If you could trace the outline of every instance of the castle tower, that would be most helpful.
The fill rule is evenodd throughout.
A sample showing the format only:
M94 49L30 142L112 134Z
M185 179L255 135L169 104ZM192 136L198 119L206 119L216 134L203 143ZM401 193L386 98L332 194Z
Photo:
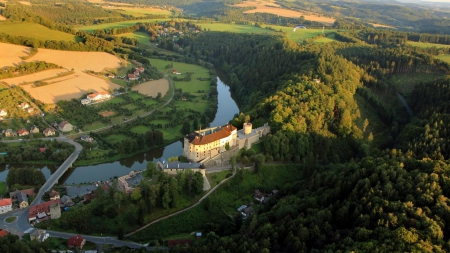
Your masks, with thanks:
M244 123L243 127L244 133L244 135L248 135L251 134L252 130L252 124L250 123Z

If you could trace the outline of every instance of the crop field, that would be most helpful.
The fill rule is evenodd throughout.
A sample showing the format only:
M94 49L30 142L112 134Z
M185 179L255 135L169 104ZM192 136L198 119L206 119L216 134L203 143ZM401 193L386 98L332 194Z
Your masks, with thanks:
M6 20L6 17L5 17L1 15L0 16L0 21L2 21Z
M169 84L167 80L165 79L158 79L160 80L156 80L142 83L132 87L132 90L135 90L142 94L153 97L154 99L158 94L159 91L163 97L166 94L169 89Z
M35 38L41 40L57 40L72 41L76 42L76 36L66 33L49 29L49 28L43 26L35 23L22 22L18 23L2 22L0 24L0 33L3 33L11 35L19 36L23 36Z
M438 56L438 58L450 64L450 54L446 54Z
M326 25L334 25L335 19L330 17L326 17L311 13L306 13L285 9L281 8L279 5L269 1L244 1L243 3L237 4L232 6L243 7L257 7L255 9L244 11L244 13L268 13L277 15L285 17L295 18L299 18L304 15L305 20L314 21L322 23Z
M84 31L91 32L97 29L116 28L121 28L125 27L132 26L139 22L144 23L149 23L158 21L162 21L171 20L166 18L167 19L150 19L136 20L124 21L120 22L106 23L97 25L93 25L85 26L75 27L75 29Z
M91 70L99 72L107 68L116 68L120 67L120 59L110 54L102 52L80 52L44 49L39 49L38 53L26 61L45 61L59 65L69 70L74 69L74 74L50 80L56 83L34 88L32 85L25 85L23 88L36 99L48 104L53 104L60 100L68 100L73 98L77 98L84 94L89 90L102 91L111 90L122 87L107 80L84 73L85 70ZM22 60L18 57L25 55L29 48L21 46L11 47L11 44L0 43L0 52L9 52L5 50L13 49L15 55L8 53L6 60L1 60L4 65L10 65L15 61L19 62ZM22 76L20 80L35 81L47 78L51 75L55 75L55 70L50 70L28 75ZM64 71L58 69L59 73Z
M440 44L431 43L423 42L418 42L408 41L407 44L414 46L420 47L422 48L435 47L437 48L450 47L450 45Z
M51 70L47 70L27 75L16 77L4 79L1 80L3 81L10 85L19 85L27 83L41 80L58 76L58 74L63 74L68 72L67 70L63 69L49 69ZM71 76L69 75L64 77L67 78Z
M150 40L150 36L148 34L141 32L135 32L133 33L129 33L117 35L117 36L121 37L132 38L137 39L139 42L139 44L144 45L150 46L151 44Z
M0 68L2 68L8 66L12 66L23 61L20 57L29 55L31 49L27 47L11 44L4 43L0 43L0 50L1 54L0 61Z
M167 10L159 9L161 8L145 7L144 8L138 7L127 7L119 6L121 7L111 6L103 6L104 9L113 10L127 15L131 15L136 17L140 17L144 16L148 14L165 15L171 15L171 12Z

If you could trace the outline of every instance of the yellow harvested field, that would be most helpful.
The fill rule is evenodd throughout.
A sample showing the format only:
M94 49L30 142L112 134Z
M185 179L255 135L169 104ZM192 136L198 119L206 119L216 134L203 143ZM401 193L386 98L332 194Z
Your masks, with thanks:
M0 50L1 54L0 61L0 68L2 68L8 66L12 66L23 61L20 57L29 55L30 50L31 49L26 47L17 45L4 43L0 43Z
M48 78L56 77L59 74L61 74L69 71L62 69L50 69L52 70L48 70L22 76L12 78L2 79L0 80L9 84L10 85L19 85L23 84L27 82L32 82L42 80ZM49 81L49 82L54 80L53 79Z
M1 15L0 16L0 21L6 20L6 17L5 17Z
M60 77L46 81L49 85L38 87L34 87L31 85L26 85L22 87L36 99L46 103L55 103L60 100L66 100L74 98L78 98L89 90L102 91L111 90L122 87L105 79L104 79L84 73L85 70L91 70L97 72L103 71L105 68L114 69L120 67L120 59L110 54L102 52L85 52L63 51L39 48L38 53L26 61L29 62L38 60L56 64L63 67L68 70L74 69L75 73L67 76ZM0 66L10 66L14 63L23 62L18 56L23 56L28 54L29 48L22 46L0 43L0 52L7 52L7 57L0 57ZM55 77L57 73L65 72L60 69L58 70L50 70L11 79L16 82L20 82L20 80L26 80L29 82L36 81L51 77Z
M160 8L147 7L143 8L139 7L125 7L109 6L105 6L102 8L108 9L121 10L133 12L138 13L146 13L165 14L170 14L170 11L164 10Z
M165 79L158 79L160 80L156 80L142 83L132 87L132 90L135 90L142 94L153 97L154 97L158 96L157 95L159 91L163 97L167 92L169 88L169 84L167 80Z
M326 17L311 13L304 13L296 11L284 9L281 8L276 4L272 2L258 1L244 1L243 3L234 5L232 6L243 7L256 7L256 9L248 10L243 13L268 13L277 15L285 17L295 18L299 18L304 15L305 20L313 21L322 23L326 25L333 25L335 21L335 18Z
M102 91L106 91L120 88L121 86L103 79L80 72L78 72L72 75L59 78L62 81L51 84L45 86L37 87L33 87L30 85L26 85L22 88L35 98L47 104L52 104L57 102L60 100L69 100L73 98L80 98L82 95L87 93L90 89L94 90L98 92ZM51 82L59 81L56 79L52 79Z
M374 23L368 23L375 27L388 28L393 28L395 27L387 25Z
M30 6L32 5L31 2L25 1L19 1L19 3Z

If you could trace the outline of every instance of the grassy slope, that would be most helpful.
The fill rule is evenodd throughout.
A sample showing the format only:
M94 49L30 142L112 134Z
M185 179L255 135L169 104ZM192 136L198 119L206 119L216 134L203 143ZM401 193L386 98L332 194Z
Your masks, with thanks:
M419 42L408 41L407 44L414 46L420 47L423 48L431 47L435 46L437 48L450 47L450 45L438 44L431 43Z
M123 14L127 15L131 15L135 17L142 17L148 14L165 15L170 15L172 14L170 11L157 9L142 8L136 8L120 7L120 9L113 9L116 11Z
M390 78L389 78L388 82L398 89L399 92L408 97L415 85L421 82L428 82L442 77L445 75L438 73L419 73L414 72L410 73L401 75L395 75Z
M214 23L201 23L200 25L203 31L205 28L206 30L217 31L227 31L237 33L273 33L273 31L267 29L256 27L253 25L242 25L234 24Z
M148 23L152 22L161 21L171 20L169 19L144 19L142 20L134 20L118 22L110 23L106 23L97 25L93 25L76 27L77 30L81 30L90 32L95 30L97 29L116 28L121 28L125 27L132 26L139 22L144 23L148 22Z
M76 42L76 37L73 35L55 30L51 30L41 25L33 23L23 22L0 22L0 33L4 33L17 36L23 36L32 37L41 40L57 40L72 41Z
M450 54L444 54L446 55L442 55L438 56L438 58L450 64Z
M319 43L327 43L337 41L339 41L335 39L335 34L331 34L330 36L325 37L321 37L315 40L314 41L314 42Z
M140 44L149 46L151 45L150 41L150 37L148 34L141 32L133 32L135 33L130 33L118 35L120 37L133 38L138 40Z

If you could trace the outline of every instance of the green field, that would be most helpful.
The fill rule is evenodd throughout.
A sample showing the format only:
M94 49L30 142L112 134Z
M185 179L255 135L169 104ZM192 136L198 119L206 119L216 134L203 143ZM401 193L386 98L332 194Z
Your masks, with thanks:
M105 136L105 140L112 144L114 144L118 142L120 142L128 138L126 135L120 134L114 134L110 135L106 137Z
M417 42L409 41L406 43L412 46L415 46L423 48L433 47L440 48L446 47L450 47L450 45L440 44L429 43L423 42Z
M147 132L152 130L151 128L146 126L140 125L133 127L130 129L131 131L132 132L140 134L145 134Z
M235 33L273 33L273 31L267 29L256 27L253 25L244 25L234 24L214 23L200 23L199 26L201 26L202 30L207 29L205 30L216 31L227 31Z
M281 31L286 33L286 35L288 38L297 42L307 40L305 39L310 39L318 35L322 34L322 30L323 29L298 29L294 32L292 27L279 26L273 25L274 26L270 25L269 26L277 31L281 30ZM326 29L323 31L325 34L328 33L335 32L335 30Z
M4 182L0 182L0 197L2 197L6 190L6 183Z
M209 91L209 87L210 81L201 81L196 79L200 77L205 78L209 78L209 72L206 68L196 65L178 62L174 62L165 60L150 58L150 62L152 66L154 66L159 70L176 77L181 78L185 77L184 73L189 72L195 73L190 76L192 80L188 82L182 81L174 81L176 89L181 88L184 92L195 93L199 90ZM183 73L180 75L172 75L172 69L178 70L178 72ZM173 68L164 68L169 64L173 64Z
M142 20L134 20L118 22L100 24L98 25L93 25L76 27L75 29L84 31L91 32L97 29L116 28L121 28L125 27L132 26L139 22L142 23L149 23L159 21L166 21L171 19L144 19Z
M450 64L450 54L446 54L438 56L438 58Z
M339 41L335 39L335 35L334 33L326 37L321 37L315 40L314 41L314 42L319 43L327 43L337 41Z
M113 9L116 11L123 14L127 15L131 15L135 17L141 17L145 16L149 14L160 15L169 15L173 14L169 11L165 10L155 10L151 9L139 8L138 9L134 8L121 7L120 9Z
M438 73L421 73L413 72L411 73L399 75L393 75L392 77L388 79L388 83L392 85L402 94L406 96L409 96L415 85L420 83L423 82L429 82L442 77L445 75Z
M49 29L49 28L43 26L35 23L21 22L0 22L0 33L3 33L16 36L23 36L35 38L41 40L55 40L72 41L76 42L76 36L66 33Z
M151 45L150 41L150 37L148 34L141 32L133 32L135 33L130 33L118 35L120 37L133 38L138 40L139 42L139 44L150 46Z

